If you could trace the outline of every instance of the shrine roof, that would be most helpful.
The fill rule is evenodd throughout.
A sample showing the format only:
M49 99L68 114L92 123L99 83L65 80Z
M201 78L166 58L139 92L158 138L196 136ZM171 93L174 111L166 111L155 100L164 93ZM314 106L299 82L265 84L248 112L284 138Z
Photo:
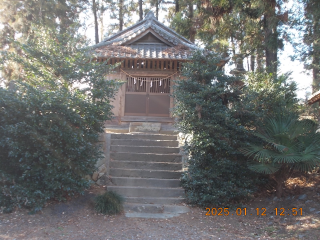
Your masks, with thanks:
M161 23L154 17L153 12L150 11L143 20L107 38L103 41L91 47L99 58L106 58L110 57L123 58L135 58L158 59L178 59L183 60L190 59L192 55L192 51L199 49L196 45L191 42L168 27Z
M320 101L320 90L316 92L308 99L308 104L310 105Z
M170 47L161 45L153 44L139 44L135 45L125 46L109 45L105 46L95 49L95 51L99 57L103 57L108 58L106 57L125 58L132 58L155 59L188 59L192 57L192 51L183 47L179 45L175 47Z

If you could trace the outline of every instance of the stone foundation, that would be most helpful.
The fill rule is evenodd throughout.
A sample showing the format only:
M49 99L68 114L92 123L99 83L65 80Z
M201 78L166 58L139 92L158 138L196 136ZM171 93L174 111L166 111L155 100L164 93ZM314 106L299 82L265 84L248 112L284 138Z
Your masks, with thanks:
M107 185L109 177L109 168L110 148L110 136L112 136L108 133L104 133L100 135L99 142L102 146L103 153L102 158L98 161L97 162L95 166L96 167L96 171L92 174L91 179L93 181L97 184L100 185Z

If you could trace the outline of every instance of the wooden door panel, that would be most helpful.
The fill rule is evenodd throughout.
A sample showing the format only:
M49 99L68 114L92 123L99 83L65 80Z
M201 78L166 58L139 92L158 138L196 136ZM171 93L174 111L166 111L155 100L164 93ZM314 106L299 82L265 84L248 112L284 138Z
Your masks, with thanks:
M125 115L138 116L146 116L147 112L146 113L147 100L147 96L144 94L126 94L125 101Z
M170 99L170 86L171 78L164 79L159 77L131 77L127 76L126 92L125 101L125 116L158 116L169 117Z
M168 95L149 95L149 115L154 116L169 116L170 100L170 96Z

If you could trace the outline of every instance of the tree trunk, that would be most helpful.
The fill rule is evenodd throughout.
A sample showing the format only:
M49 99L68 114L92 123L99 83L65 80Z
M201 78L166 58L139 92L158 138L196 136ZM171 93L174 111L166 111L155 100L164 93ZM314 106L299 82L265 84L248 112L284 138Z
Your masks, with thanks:
M319 66L317 67L318 66L313 66L312 73L313 77L312 92L314 93L320 90L320 75ZM315 55L313 57L313 62L312 60L313 65L319 65L320 59L320 57Z
M274 0L269 0L265 15L264 16L264 24L265 44L266 66L268 73L273 73L276 77L277 71L277 63L278 37L278 33L277 29L278 23L275 12L276 10L276 1Z
M93 0L92 5L92 9L94 17L95 33L95 43L98 44L99 42L99 32L98 25L97 10L96 0Z
M67 31L67 29L70 25L70 20L67 15L67 12L65 11L61 11L61 13L59 17L60 22L59 25L59 30L60 34L65 34ZM60 9L67 9L68 7L68 6L65 0L61 1L59 1L58 4L62 6L57 7Z
M179 0L175 0L175 13L177 14L180 10Z
M236 54L235 49L235 45L233 36L231 36L231 44L233 56L237 55Z
M189 6L189 17L191 24L189 27L190 27L189 34L189 40L194 43L195 41L196 30L195 30L193 22L194 14L193 5L193 1L189 1L188 8Z
M257 66L256 70L259 72L261 72L263 68L263 55L261 50L257 49L257 59L256 57Z
M255 56L253 51L252 54L250 57L250 69L253 73L255 69Z
M142 4L142 0L139 0L139 19L140 21L143 20L143 11Z
M313 78L312 91L314 93L319 90L320 90L320 44L319 40L320 34L320 21L319 17L314 16L313 27L313 47L312 66L312 74Z
M123 4L123 0L119 0L119 30L122 31L123 29L123 19L124 21L123 17L124 19L123 14L123 6L124 8Z
M276 194L278 198L281 198L283 193L283 187L285 182L288 178L293 172L293 169L292 169L286 165L282 165L280 169L273 175L273 178L276 182L277 183L276 188Z
M158 21L159 9L159 2L160 1L156 0L156 18Z
M104 15L103 17L104 11L104 7L102 4L100 11L100 15L99 19L100 23L100 41L101 41L105 40L103 39L104 37L104 26L103 21L104 17L103 19Z

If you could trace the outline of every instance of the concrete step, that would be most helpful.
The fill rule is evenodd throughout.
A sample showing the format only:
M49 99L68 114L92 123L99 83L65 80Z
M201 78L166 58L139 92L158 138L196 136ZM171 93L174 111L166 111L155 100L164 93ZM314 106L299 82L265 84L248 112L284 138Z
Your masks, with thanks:
M172 170L170 171L182 170L182 165L181 163L163 162L155 162L135 161L123 161L111 160L110 163L110 167L113 168L135 169L143 169L162 170Z
M145 197L125 197L125 202L128 203L135 203L154 204L177 204L181 203L185 201L185 198L183 197Z
M126 217L161 218L166 218L176 216L189 210L187 209L182 209L167 205L176 204L183 202L185 194L184 189L180 187L180 179L182 172L182 156L178 154L180 152L176 135L171 135L142 133L126 134L111 134L109 174L112 185L107 187L107 191L115 191L126 199L125 210Z
M178 179L166 179L146 178L142 178L124 177L112 177L111 180L112 183L117 186L131 186L150 187L170 188L173 188L180 187L180 180Z
M173 123L174 121L174 119L169 117L161 117L143 116L122 116L121 118L121 122L158 122L163 124L168 123Z
M128 169L114 168L110 168L110 176L113 177L131 177L150 178L169 179L180 179L182 172L180 171L175 172L175 171L156 170L152 170Z
M136 212L153 213L163 213L164 211L164 206L168 206L169 205L157 204L145 204L139 203L141 204L133 203L125 203L124 206L124 210L127 212Z
M174 153L179 153L180 149L179 148L165 147L151 147L153 146L145 147L132 146L128 146L122 145L124 146L110 146L110 151L113 152L119 152L138 153L163 153L167 154Z
M125 216L128 218L136 218L153 219L166 219L180 216L182 214L178 213L139 213L135 212L129 213L131 212L125 212Z
M143 153L124 153L118 152L116 153L110 153L110 158L114 160L117 160L122 161L120 160L128 161L126 160L135 161L156 162L170 162L181 163L182 161L182 156L177 154L163 154Z
M119 145L134 146L159 146L174 147L178 147L178 141L176 140L159 140L141 139L112 139L111 141L111 145L116 145L121 146Z
M127 125L107 125L104 129L105 132L108 133L125 134L129 132L129 124L125 124Z
M141 139L158 140L177 140L177 136L175 135L156 134L155 134L111 134L111 139L124 139L128 140L135 139Z
M161 128L161 123L153 122L154 123L148 122L130 122L129 127L129 132L142 132L155 133L159 133Z
M160 188L142 187L138 187L118 186L108 186L107 189L109 191L113 191L125 197L142 197L140 196L147 197L154 197L154 198L158 197L165 198L167 197L172 198L176 197L176 198L184 196L184 189L180 188Z
M141 204L131 203L127 203L125 204L124 205L125 215L128 217L133 217L154 218L168 218L178 216L183 213L186 213L190 211L189 207L177 205L154 204Z

